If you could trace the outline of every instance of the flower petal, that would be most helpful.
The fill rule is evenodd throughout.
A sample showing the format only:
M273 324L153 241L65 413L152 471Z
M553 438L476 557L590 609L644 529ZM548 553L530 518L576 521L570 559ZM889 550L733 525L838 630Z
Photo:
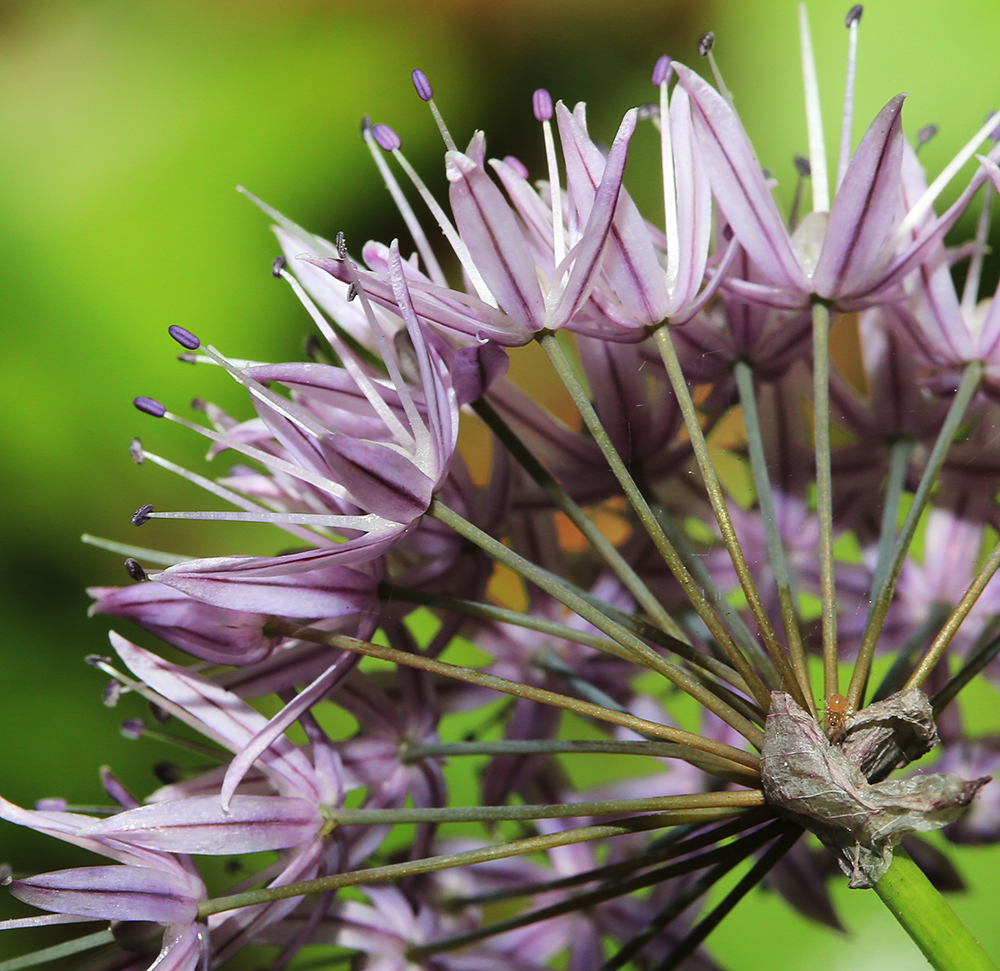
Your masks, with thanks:
M189 885L176 875L152 867L104 865L49 872L10 883L11 893L20 900L44 910L110 920L149 920L164 924L192 922L197 916L198 902L191 894Z
M296 797L234 795L225 811L216 795L197 796L138 807L101 820L89 828L86 834L161 851L211 855L236 854L299 847L311 841L323 827L323 819L313 802Z

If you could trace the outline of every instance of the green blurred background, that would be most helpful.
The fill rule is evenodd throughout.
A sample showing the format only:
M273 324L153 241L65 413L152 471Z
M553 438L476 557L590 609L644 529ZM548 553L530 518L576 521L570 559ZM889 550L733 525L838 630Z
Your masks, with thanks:
M126 451L131 436L180 461L197 465L203 443L134 412L131 398L151 394L181 413L196 394L243 412L239 394L217 372L178 364L165 328L179 322L233 356L267 360L299 357L309 321L285 287L269 278L269 261L278 252L265 217L233 190L240 182L302 224L328 237L342 230L355 249L368 237L388 241L402 228L357 133L363 114L394 125L411 160L437 190L444 191L439 137L408 79L414 66L425 69L458 142L483 127L493 155L515 154L537 167L542 139L530 116L530 93L541 85L566 101L587 100L593 134L609 139L624 109L653 97L648 72L661 52L693 64L698 36L714 29L719 62L762 159L790 194L792 155L806 148L793 0L447 0L353 3L328 0L5 0L0 5L0 288L3 381L0 385L0 626L0 792L21 805L54 794L82 803L102 801L96 768L107 762L140 793L154 786L142 747L117 736L121 714L101 707L102 677L81 662L84 654L107 651L106 621L86 619L85 585L127 583L119 558L79 544L82 531L196 555L233 550L238 534L220 528L152 525L136 536L127 518L144 501L166 508L199 508L198 493L154 469L133 467ZM995 0L885 0L868 5L862 22L855 138L882 104L902 89L911 93L904 117L909 133L932 121L942 129L922 157L934 174L1000 101L996 68L1000 23ZM903 969L925 966L872 895L839 889L851 937L829 934L794 916L771 895L757 894L715 935L715 953L732 968ZM831 145L838 129L846 41L844 0L814 0L810 12ZM960 855L974 890L955 905L1000 958L1000 930L995 919L997 851ZM24 871L71 865L63 846L0 828L0 857ZM650 150L637 146L629 184L639 198L656 205ZM23 931L0 936L0 959L39 944Z

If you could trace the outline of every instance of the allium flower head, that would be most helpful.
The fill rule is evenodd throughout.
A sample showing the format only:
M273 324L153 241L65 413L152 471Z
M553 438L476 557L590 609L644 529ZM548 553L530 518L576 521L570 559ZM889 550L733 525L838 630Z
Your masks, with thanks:
M395 130L366 120L361 131L416 247L322 240L263 203L284 254L272 267L300 301L322 337L304 364L232 360L182 327L170 328L187 361L218 368L244 388L254 410L239 418L201 401L202 423L187 421L151 398L136 398L139 411L185 425L238 465L212 480L132 443L132 458L182 475L237 511L162 512L146 504L132 516L271 523L293 538L291 550L188 559L119 544L133 587L93 589L94 610L132 621L199 660L185 667L113 632L110 639L127 672L103 657L91 661L112 678L108 704L144 697L163 726L128 719L129 736L155 735L191 754L142 802L105 772L112 808L23 810L0 802L0 816L110 857L116 864L17 878L15 894L68 920L153 920L164 943L155 967L220 966L247 946L278 947L278 971L311 946L337 947L368 969L449 971L717 967L703 945L719 921L763 880L806 916L841 927L827 884L839 867L853 888L876 887L938 968L984 967L975 941L942 909L924 920L932 879L962 882L924 832L967 843L1000 837L990 778L998 763L994 736L966 737L957 698L980 672L995 677L1000 650L995 437L994 309L973 312L976 294L947 298L953 254L942 240L981 187L1000 176L993 147L951 209L932 212L939 190L996 124L993 118L928 189L903 125L901 95L886 104L851 150L851 81L832 199L826 169L808 27L801 14L810 151L813 211L784 218L723 85L665 57L652 70L659 104L627 110L605 149L585 115L537 90L530 105L545 144L545 178L535 183L519 159L488 159L480 131L460 151L421 71L412 80L443 134L448 206L436 199L407 160ZM577 417L554 414L506 376L507 354L532 341L544 352ZM660 141L663 219L646 219L625 186L629 149L649 128ZM479 422L490 453L472 474L457 446L459 422ZM394 172L402 171L441 231L441 248L408 202ZM841 373L833 323L860 347L859 368ZM201 878L197 857L232 856L238 876ZM850 79L861 8L848 14ZM985 258L985 216L967 256ZM107 965L136 967L123 943Z

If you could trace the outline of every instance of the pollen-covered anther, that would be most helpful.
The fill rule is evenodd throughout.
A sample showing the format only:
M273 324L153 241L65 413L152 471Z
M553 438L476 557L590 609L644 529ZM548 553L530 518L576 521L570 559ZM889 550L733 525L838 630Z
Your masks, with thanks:
M143 464L145 457L140 438L136 437L131 440L129 447L129 453L132 460L135 464Z
M700 57L707 57L713 47L715 39L714 32L710 31L704 34L699 41L698 46L698 53Z
M133 525L138 526L145 524L149 519L154 507L150 504L146 504L139 507L132 515L131 520Z
M139 396L134 399L133 404L139 410L151 416L159 418L165 416L167 408L155 399L143 396Z
M121 684L117 681L111 680L105 687L102 694L102 701L105 706L111 708L116 707L121 696L122 688Z
M197 349L201 346L201 342L199 338L187 329L178 325L172 325L168 328L168 332L173 339L187 350L192 351Z

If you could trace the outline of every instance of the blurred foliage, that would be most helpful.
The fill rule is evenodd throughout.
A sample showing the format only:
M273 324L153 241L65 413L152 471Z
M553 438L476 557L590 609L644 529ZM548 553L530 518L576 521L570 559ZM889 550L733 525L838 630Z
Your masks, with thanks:
M481 126L495 155L515 154L537 165L542 141L530 115L530 94L541 85L568 101L587 100L593 132L610 137L624 108L653 96L648 73L660 52L694 63L697 37L710 28L717 33L717 56L756 147L789 198L793 154L806 148L793 0L441 0L422 2L311 0L7 0L0 4L0 284L4 340L0 392L0 472L5 513L0 519L0 721L7 741L0 756L3 795L24 805L48 794L101 802L96 768L109 762L140 794L153 786L147 749L116 735L122 713L101 707L102 678L80 659L107 650L105 621L85 621L85 585L127 582L117 558L80 545L81 531L193 554L240 550L240 535L224 527L153 524L136 539L127 515L147 500L167 508L200 508L197 490L128 461L127 443L141 432L148 447L191 465L200 462L203 443L132 410L135 394L153 395L183 414L188 400L201 395L246 415L241 395L219 372L177 364L165 328L179 322L233 356L267 360L299 356L309 322L286 287L269 279L269 262L278 250L262 215L232 188L241 182L300 223L329 237L343 230L356 249L368 237L389 241L402 227L356 132L364 114L395 126L412 161L439 193L444 189L440 141L425 108L413 94L408 73L419 65L431 76L441 108L460 142ZM934 120L942 131L921 156L933 174L1000 102L993 65L1000 33L993 0L883 0L866 10L862 26L855 139L880 106L902 88L911 92L904 119L910 133ZM899 931L865 895L852 895L849 907L873 916L849 920L865 936L841 947L765 894L719 933L722 960L740 968L835 967L840 953L858 971L884 930ZM810 9L831 147L839 129L847 2L816 0ZM0 856L23 870L71 865L63 846L0 830ZM657 204L654 141L638 139L628 183L651 213ZM982 875L982 889L958 907L1000 949L1000 934L986 908L995 890ZM0 938L0 957L32 946L19 932ZM746 933L768 927L757 955L747 954ZM919 966L904 941L902 965L878 958L878 968Z

